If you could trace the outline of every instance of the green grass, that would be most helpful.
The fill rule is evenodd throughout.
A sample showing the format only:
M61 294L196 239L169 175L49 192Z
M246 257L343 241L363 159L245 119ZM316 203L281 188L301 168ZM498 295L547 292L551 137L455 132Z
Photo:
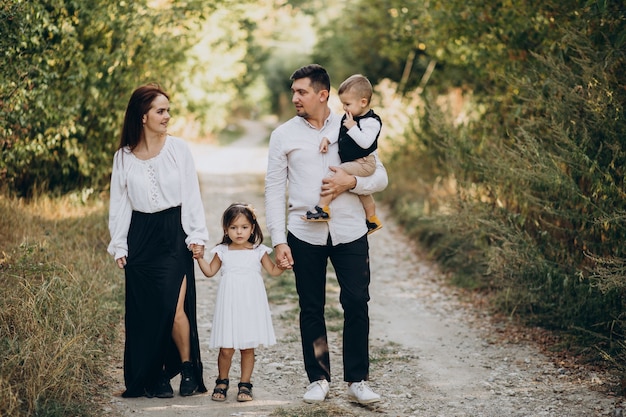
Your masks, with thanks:
M278 304L283 304L291 302L297 303L297 298L298 300L295 284L295 278L293 272L289 270L287 270L277 277L270 277L266 275L265 280L268 299L271 303Z
M401 345L392 341L388 341L385 346L377 347L371 347L370 352L370 363L374 364L378 363L401 362L410 362L408 361L416 356L412 352L403 351Z
M266 277L266 287L269 301L274 304L280 305L290 303L295 305L295 307L282 312L278 317L283 320L297 320L299 309L297 305L298 299L295 283L295 278L292 271L286 271L278 277ZM329 267L326 287L327 291L327 303L325 307L325 315L328 332L338 332L343 330L343 311L338 300L338 296L340 289L335 275L331 265Z
M0 415L49 417L58 416L101 416L99 404L103 397L101 386L106 382L107 354L119 336L115 330L122 317L123 295L123 280L105 250L108 235L106 209L102 201L87 202L83 199L72 198L54 199L41 198L30 202L0 197L0 290L4 296L0 298Z
M285 408L280 407L273 411L270 415L276 417L356 417L360 415L331 404L323 403L325 404L311 405L310 404Z

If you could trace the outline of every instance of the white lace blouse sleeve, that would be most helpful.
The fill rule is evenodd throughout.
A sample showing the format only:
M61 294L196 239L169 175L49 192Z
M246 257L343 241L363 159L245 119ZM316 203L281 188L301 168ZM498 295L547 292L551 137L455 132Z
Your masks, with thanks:
M114 157L111 180L110 191L109 218L108 222L111 239L107 249L109 253L117 259L128 255L128 250L127 237L132 215L132 207L128 195L128 191L126 183L127 176L127 172L124 168L124 159L130 156L125 154L124 149L120 149L116 153Z
M206 246L206 243L209 239L208 230L206 226L205 215L201 197L199 183L194 161L191 151L186 143L179 138L177 141L177 157L179 161L181 184L181 189L182 205L181 209L182 215L182 225L184 230L187 235L186 242L187 246L194 244L198 244Z

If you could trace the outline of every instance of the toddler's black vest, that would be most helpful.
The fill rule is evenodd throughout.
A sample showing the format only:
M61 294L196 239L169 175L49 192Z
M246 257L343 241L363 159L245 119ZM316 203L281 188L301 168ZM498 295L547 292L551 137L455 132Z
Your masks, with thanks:
M365 149L361 148L348 134L348 129L343 124L346 118L345 113L342 119L338 141L339 154L341 162L353 161L353 160L364 157L368 155L377 149L377 140L380 133L380 129L378 132L375 140L369 148ZM355 121L360 130L360 120L366 118L373 117L380 123L382 129L382 122L379 116L375 114L373 110L369 110L366 114L354 118Z

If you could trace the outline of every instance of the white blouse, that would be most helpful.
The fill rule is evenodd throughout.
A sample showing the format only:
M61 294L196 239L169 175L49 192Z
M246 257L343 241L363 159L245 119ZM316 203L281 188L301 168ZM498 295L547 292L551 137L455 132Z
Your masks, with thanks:
M109 216L109 228L111 239L107 251L117 259L128 255L127 236L133 211L148 213L155 213L172 207L181 206L183 229L187 235L186 244L198 244L205 245L209 238L205 220L204 210L201 198L198 179L192 154L187 144L180 138L167 136L165 143L158 155L147 160L138 159L127 147L119 149L114 156L111 180Z

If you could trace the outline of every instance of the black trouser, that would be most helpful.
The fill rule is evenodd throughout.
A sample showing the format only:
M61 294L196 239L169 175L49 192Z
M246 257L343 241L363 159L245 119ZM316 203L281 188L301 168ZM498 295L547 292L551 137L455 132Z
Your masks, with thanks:
M300 327L305 368L310 382L322 379L331 380L329 355L326 326L324 316L326 275L326 266L329 258L334 267L340 287L340 301L344 311L343 352L344 381L357 382L367 379L369 370L369 322L368 309L370 276L367 235L347 244L331 245L330 236L326 245L312 245L298 239L289 232L288 241L294 261L294 269L300 308Z

